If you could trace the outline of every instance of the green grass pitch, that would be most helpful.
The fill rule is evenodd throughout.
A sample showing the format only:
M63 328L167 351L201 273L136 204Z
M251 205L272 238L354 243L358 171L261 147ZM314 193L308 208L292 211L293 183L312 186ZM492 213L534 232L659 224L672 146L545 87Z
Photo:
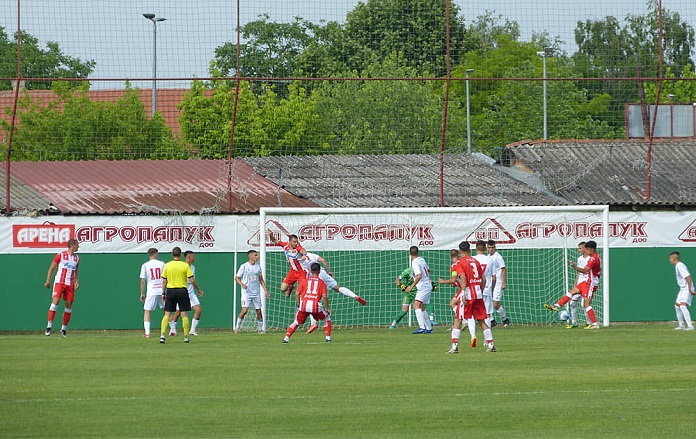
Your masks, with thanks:
M497 353L486 354L483 348L460 347L460 355L445 355L450 343L447 327L438 326L434 335L411 335L409 329L334 330L332 345L324 343L321 329L310 335L298 331L287 346L281 343L282 333L233 335L227 332L204 332L186 346L182 336L169 338L164 346L155 338L143 339L139 332L71 332L67 338L29 334L5 334L0 337L0 422L3 437L264 437L388 437L392 438L467 437L602 437L693 437L696 433L693 414L696 409L696 333L673 331L671 324L621 325L596 331L566 330L560 326L495 328Z

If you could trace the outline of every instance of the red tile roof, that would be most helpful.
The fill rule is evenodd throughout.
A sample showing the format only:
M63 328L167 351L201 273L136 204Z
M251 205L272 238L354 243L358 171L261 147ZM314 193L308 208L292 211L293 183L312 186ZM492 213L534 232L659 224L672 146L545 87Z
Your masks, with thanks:
M99 160L95 161L16 162L12 163L12 176L48 199L65 214L107 214L176 212L181 213L198 213L202 211L218 213L253 213L266 206L309 207L317 204L293 195L255 172L250 166L239 160L231 161L231 209L229 208L227 192L227 162L223 160L167 160L113 161ZM23 207L13 205L13 209Z
M184 99L184 95L189 89L161 89L157 88L157 109L162 115L167 126L171 128L173 135L177 135L180 131L180 126L179 121L180 111L176 106ZM92 90L88 92L89 99L96 102L115 102L126 94L124 89L117 90ZM42 105L46 106L58 98L56 94L49 90L20 90L20 99L22 99L25 93L34 101L41 101ZM11 117L11 112L14 102L14 90L0 92L0 118L10 121ZM143 103L145 108L145 113L150 117L152 110L152 89L137 89L140 94L140 99ZM9 107L10 111L6 111Z

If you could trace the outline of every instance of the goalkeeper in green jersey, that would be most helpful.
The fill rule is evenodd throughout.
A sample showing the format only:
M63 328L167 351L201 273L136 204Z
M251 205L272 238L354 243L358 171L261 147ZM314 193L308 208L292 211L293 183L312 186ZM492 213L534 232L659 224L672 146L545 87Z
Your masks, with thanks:
M404 293L401 311L398 312L390 326L389 329L395 329L396 325L408 314L410 305L412 304L415 299L417 291L415 287L408 293L404 291L413 283L413 269L409 266L396 278L395 283L400 289ZM432 302L426 306L432 324L437 325L438 323L434 321L433 315ZM435 285L433 291L437 289Z

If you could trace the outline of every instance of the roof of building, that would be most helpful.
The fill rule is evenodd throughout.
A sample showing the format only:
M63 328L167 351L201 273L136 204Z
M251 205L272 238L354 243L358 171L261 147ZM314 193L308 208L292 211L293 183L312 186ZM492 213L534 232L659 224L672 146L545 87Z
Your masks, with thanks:
M646 205L665 206L669 205L696 206L696 175L693 170L696 159L696 140L659 139L653 143L651 165L651 198L647 201L646 194L648 167L647 154L648 142L644 140L609 140L605 141L569 140L542 142L520 142L508 146L512 164L537 174L548 188L574 204L607 204L616 206L625 205Z
M22 206L19 210L23 215L32 214L36 214L42 212L48 212L53 209L50 200L35 190L29 185L12 176L10 180L10 200L13 205ZM0 210L5 211L6 203L6 176L5 165L0 170Z
M170 128L175 136L180 132L180 126L179 121L180 111L177 107L179 103L183 101L184 96L188 89L175 89L157 88L157 111L162 114L166 125ZM116 90L91 90L87 92L89 99L96 102L115 102L125 95L125 89L120 89ZM21 90L20 99L24 96L29 96L34 102L40 102L42 106L46 106L50 103L58 100L58 95L50 90ZM10 121L11 113L5 110L13 108L15 91L9 91L0 91L0 118ZM140 93L140 99L145 108L145 113L149 116L152 112L152 89L134 89Z
M243 159L260 174L296 195L310 200L322 207L434 207L439 206L440 183L439 178L440 167L438 155L369 155L347 156L330 155L320 156L250 158ZM562 204L562 201L527 183L511 176L500 167L466 154L446 154L444 161L444 206L480 206L553 205Z
M92 161L21 162L12 163L13 185L16 178L19 185L24 185L54 204L62 214L129 214L152 213L253 213L265 206L312 207L316 205L310 201L297 197L254 172L250 166L238 160L231 161L231 209L227 198L228 172L227 160L164 160L114 161L98 160ZM22 211L22 198L9 200L13 209Z

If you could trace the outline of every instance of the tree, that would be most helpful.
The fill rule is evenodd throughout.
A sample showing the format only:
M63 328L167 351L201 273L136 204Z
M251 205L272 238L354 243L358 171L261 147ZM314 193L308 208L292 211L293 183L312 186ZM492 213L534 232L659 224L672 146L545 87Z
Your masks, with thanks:
M66 82L55 82L52 88L58 99L47 102L32 99L26 91L18 104L18 115L19 123L15 129L12 157L16 161L58 160L130 159L139 158L179 158L186 155L186 151L177 145L170 130L159 112L153 119L148 119L138 91L127 86L123 97L114 102L96 102L89 99L88 84L84 83L72 91ZM7 132L10 124L2 120L3 129Z
M23 31L21 37L21 76L27 78L87 78L92 72L97 63L93 60L83 61L78 58L67 55L62 51L56 42L46 42L46 49L42 49L38 39L30 34ZM17 73L17 33L11 41L4 28L0 26L0 77L15 77ZM26 89L51 89L51 81L31 81L25 84ZM10 90L12 86L10 81L0 81L0 90ZM78 87L77 81L71 86Z
M367 81L336 81L326 82L314 92L319 96L317 105L326 137L331 139L332 151L339 154L432 153L439 151L443 112L442 87L421 81ZM407 78L419 77L416 68L407 66L407 60L395 53L381 61L373 54L372 62L360 74L361 78L377 78L391 75ZM461 112L453 111L450 115L449 145L461 144L463 123ZM456 101L451 105L455 110L458 106Z

